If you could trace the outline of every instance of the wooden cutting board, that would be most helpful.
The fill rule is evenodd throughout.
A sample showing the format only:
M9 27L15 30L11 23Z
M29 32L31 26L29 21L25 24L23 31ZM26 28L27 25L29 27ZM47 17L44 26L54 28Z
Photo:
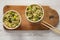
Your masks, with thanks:
M3 8L3 13L4 13L9 10L15 10L19 12L22 18L21 21L22 19L21 26L20 24L19 28L15 29L16 30L47 30L48 28L42 25L41 22L37 23L32 23L28 21L27 20L25 16L25 10L27 6L18 6L8 5ZM53 25L55 28L58 23L59 19L58 13L53 9L52 9L48 6L42 6L44 10L44 17L42 21L43 21L43 20L52 25ZM6 29L5 26L4 28Z

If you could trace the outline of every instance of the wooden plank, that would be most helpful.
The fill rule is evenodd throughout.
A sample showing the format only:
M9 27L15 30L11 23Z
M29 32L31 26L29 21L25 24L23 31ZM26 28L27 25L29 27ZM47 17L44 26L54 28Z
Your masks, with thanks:
M21 18L22 22L19 28L15 29L16 30L47 30L48 28L42 25L41 22L37 23L32 23L26 20L25 13L26 6L18 6L8 5L3 8L3 13L4 13L9 10L15 10L19 12L22 18L22 20ZM56 26L58 24L59 18L58 13L54 10L52 9L48 6L42 6L44 10L44 17L42 21L44 20L50 24L54 26ZM6 29L5 26L4 28Z

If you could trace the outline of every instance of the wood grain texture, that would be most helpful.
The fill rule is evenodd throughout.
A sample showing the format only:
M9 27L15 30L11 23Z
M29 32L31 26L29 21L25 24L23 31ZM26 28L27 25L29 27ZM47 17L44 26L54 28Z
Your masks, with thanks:
M42 6L44 10L44 17L42 21L37 23L32 23L27 20L25 16L25 10L27 6L18 6L8 5L3 8L3 13L4 13L9 10L15 10L19 12L21 16L22 20L21 18L22 21L20 26L18 26L20 27L14 30L45 30L49 29L41 24L41 23L43 20L54 26L56 26L57 25L59 21L59 17L57 12L53 9L52 9L48 6ZM6 29L5 26L4 28Z

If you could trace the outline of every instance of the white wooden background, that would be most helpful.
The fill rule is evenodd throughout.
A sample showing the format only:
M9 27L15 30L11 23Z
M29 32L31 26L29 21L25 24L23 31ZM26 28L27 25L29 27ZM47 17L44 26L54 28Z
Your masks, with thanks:
M44 5L48 5L54 9L59 13L59 17L60 17L60 0L0 0L0 40L60 40L60 35L56 34L50 30L42 30L36 31L38 30L30 31L8 31L4 30L3 25L3 21L2 23L3 19L2 21L3 15L3 9L5 5L26 5L35 4L33 3ZM60 28L60 19L59 19L59 23L57 27L59 30Z

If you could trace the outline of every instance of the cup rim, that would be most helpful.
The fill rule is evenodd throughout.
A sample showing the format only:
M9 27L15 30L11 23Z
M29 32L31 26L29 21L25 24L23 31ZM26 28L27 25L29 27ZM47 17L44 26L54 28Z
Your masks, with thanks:
M20 21L18 25L16 27L12 28L7 27L3 21L3 23L4 27L8 29L14 29L18 28L21 24L21 15L19 14L20 13L15 10L9 10L5 12L3 16L4 18L4 15L11 11L12 11L16 12L19 16L20 17Z
M29 20L26 14L26 11L28 7L27 5L25 12L25 16L28 21L34 23L40 22L43 18L44 16L44 11L43 7L39 4L32 4L28 6L34 5L36 5L42 8L43 14L43 15L40 20L36 21L33 21Z

